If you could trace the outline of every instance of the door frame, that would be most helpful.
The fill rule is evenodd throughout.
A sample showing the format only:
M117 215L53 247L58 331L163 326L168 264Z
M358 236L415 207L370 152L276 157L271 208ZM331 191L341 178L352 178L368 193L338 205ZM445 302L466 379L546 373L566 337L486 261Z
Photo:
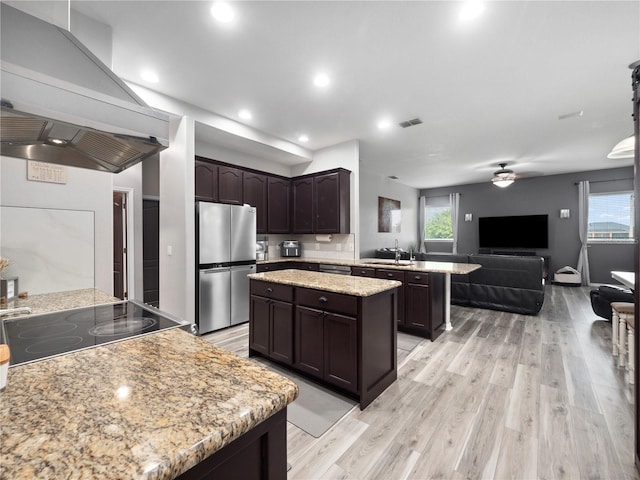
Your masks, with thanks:
M134 241L135 237L134 224L134 192L133 188L121 187L114 187L112 192L118 192L124 194L127 207L125 211L126 231L125 239L126 257L125 267L126 273L126 300L135 298L135 245Z

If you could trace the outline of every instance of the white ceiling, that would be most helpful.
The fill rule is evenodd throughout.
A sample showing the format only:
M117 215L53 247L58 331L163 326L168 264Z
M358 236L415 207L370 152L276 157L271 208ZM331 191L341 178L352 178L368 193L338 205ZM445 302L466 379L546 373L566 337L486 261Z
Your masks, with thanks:
M209 12L212 1L73 1L71 7L113 28L113 70L124 79L238 121L272 135L314 150L352 139L360 140L361 168L386 176L396 175L403 184L424 188L489 181L501 161L520 174L537 176L632 165L632 160L607 160L606 155L617 142L632 134L630 64L640 59L640 1L487 1L484 13L474 22L462 23L458 18L460 1L280 1L235 1L236 21L230 26L215 22ZM319 69L328 72L333 82L323 91L313 86L312 77ZM155 69L161 81L153 86L139 77L142 68ZM419 117L425 123L406 129L397 126L397 122ZM375 125L383 115L395 122L391 128L382 132ZM253 120L243 122L236 115L242 107L253 111ZM583 110L582 116L558 120L559 116ZM296 140L302 132L311 138L305 145Z

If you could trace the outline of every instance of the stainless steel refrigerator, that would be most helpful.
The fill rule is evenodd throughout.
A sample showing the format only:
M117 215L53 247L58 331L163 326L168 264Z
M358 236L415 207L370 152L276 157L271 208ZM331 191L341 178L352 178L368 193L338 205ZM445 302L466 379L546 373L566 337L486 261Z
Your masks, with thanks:
M199 335L249 321L249 280L246 275L256 272L256 209L252 207L203 202L196 202L199 274L198 305L197 323Z

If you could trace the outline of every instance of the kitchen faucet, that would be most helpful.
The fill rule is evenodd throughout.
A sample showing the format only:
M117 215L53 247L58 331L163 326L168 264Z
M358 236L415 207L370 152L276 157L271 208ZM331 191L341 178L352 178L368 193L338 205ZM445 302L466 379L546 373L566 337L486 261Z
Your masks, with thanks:
M399 264L400 257L400 253L398 247L398 239L395 239L395 264Z

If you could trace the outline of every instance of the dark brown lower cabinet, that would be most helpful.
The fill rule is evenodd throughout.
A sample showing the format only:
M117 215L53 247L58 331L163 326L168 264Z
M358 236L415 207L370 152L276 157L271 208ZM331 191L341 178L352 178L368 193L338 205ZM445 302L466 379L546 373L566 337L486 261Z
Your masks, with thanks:
M404 287L405 307L403 320L398 326L399 330L418 335L434 340L444 331L444 274L406 272Z
M355 318L326 312L302 306L296 306L295 335L295 348L296 360L293 365L302 371L309 373L337 386L353 393L357 393L357 323Z
M256 480L287 480L286 418L286 408L273 415L226 446L176 478L182 480L229 479Z
M397 321L399 326L404 324L405 310L405 303L404 284L405 274L402 270L392 269L376 269L376 277L383 279L401 281L404 285L398 288L398 304Z
M265 286L263 282L253 289L250 298L250 321L249 344L250 349L283 363L290 365L293 361L293 306L291 302L293 291L291 287L281 286L277 288Z
M365 297L354 296L258 280L251 280L251 307L249 327L249 355L261 355L286 365L329 386L338 387L341 392L358 399L362 410L370 403L397 378L396 322L397 288ZM294 345L292 358L288 353L290 345ZM288 310L284 305L292 306L292 310Z

